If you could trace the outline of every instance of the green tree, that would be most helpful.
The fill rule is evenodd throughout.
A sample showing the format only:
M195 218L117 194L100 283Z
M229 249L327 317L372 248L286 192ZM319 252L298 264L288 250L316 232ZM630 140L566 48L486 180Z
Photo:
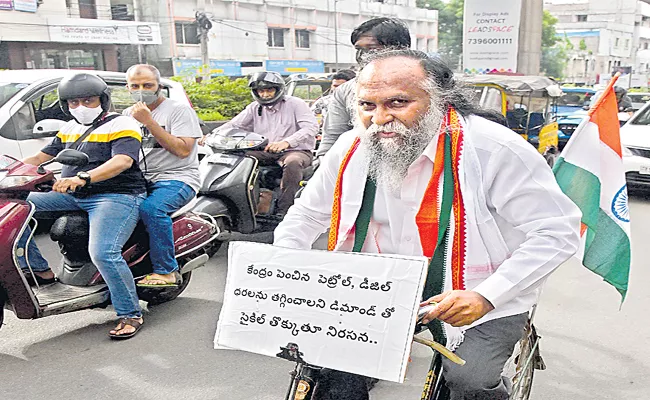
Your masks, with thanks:
M243 78L232 80L227 77L217 77L198 83L185 77L173 77L172 79L180 82L183 86L198 116L205 121L214 121L230 119L234 117L253 101L247 80Z
M548 11L544 10L543 16L542 27L542 47L553 47L560 39L557 35L555 25L559 20Z
M464 0L451 0L446 3L440 0L416 0L417 7L429 9L438 10L438 43L439 53L449 64L452 69L456 69L459 64L459 59L462 54L463 36L463 24Z
M559 21L545 9L542 24L542 46L541 69L546 75L557 79L561 79L566 65L567 55L566 51L572 46L567 37L564 41L558 36L554 25Z
M582 52L583 51L587 50L587 45L584 39L581 39L579 43L579 48Z

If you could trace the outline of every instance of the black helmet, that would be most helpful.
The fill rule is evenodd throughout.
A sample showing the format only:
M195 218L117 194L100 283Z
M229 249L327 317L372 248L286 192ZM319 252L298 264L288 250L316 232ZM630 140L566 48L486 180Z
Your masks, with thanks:
M615 86L614 89L616 95L619 96L623 96L627 94L627 90L624 88L619 86Z
M254 99L259 103L263 105L273 105L284 96L285 86L284 80L279 73L264 71L253 74L249 81L248 85L252 92ZM263 99L257 94L257 89L274 88L276 89L276 93L274 97L270 99Z
M78 73L62 79L58 86L59 105L66 115L70 115L69 108L67 100L78 98L92 97L96 96L100 97L101 105L103 111L102 115L109 111L111 105L110 92L108 86L103 79L95 75L88 73Z

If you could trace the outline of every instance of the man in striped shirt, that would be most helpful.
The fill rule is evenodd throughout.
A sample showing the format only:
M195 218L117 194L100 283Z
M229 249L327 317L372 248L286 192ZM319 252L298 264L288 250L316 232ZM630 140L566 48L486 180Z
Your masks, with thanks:
M74 118L65 124L52 142L35 155L24 160L26 164L39 165L54 158L63 149L74 147L88 155L89 163L83 166L63 166L61 177L55 184L51 192L30 193L28 200L34 204L37 212L86 211L89 219L89 237L88 250L92 261L97 267L109 288L111 299L119 319L118 325L109 334L111 338L122 339L134 336L143 322L133 275L121 254L123 246L132 233L139 219L139 206L146 196L146 183L138 164L141 139L140 129L135 120L126 116L110 116L110 92L105 82L94 74L80 73L62 80L58 87L59 101L64 112ZM34 274L31 278L42 284L54 282L55 276L32 240L28 248L29 261ZM96 127L81 143L74 144L90 127ZM25 235L22 240L24 247Z

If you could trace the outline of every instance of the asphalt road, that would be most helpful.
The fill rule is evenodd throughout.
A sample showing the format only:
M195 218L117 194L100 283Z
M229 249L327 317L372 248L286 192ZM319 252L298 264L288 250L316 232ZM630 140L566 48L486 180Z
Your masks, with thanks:
M115 324L112 310L90 310L32 321L18 320L10 314L0 332L0 400L73 399L106 399L197 400L208 399L251 400L284 399L292 364L287 361L230 350L213 350L213 338L222 301L227 267L226 253L223 248L207 266L195 271L188 289L176 301L146 309L144 330L133 339L121 342L110 341L106 334ZM536 319L538 330L543 337L541 347L548 369L535 374L532 399L575 400L611 399L644 400L650 398L650 324L647 307L650 303L650 291L646 287L650 282L650 247L645 243L650 234L650 199L633 197L631 201L633 257L630 291L621 309L619 293L576 262L567 262L549 280L545 287ZM411 365L404 385L380 382L372 393L372 400L418 399L428 364L430 351L417 345L413 351ZM50 260L57 260L51 243L47 255ZM253 239L264 241L270 239L270 235L259 235Z

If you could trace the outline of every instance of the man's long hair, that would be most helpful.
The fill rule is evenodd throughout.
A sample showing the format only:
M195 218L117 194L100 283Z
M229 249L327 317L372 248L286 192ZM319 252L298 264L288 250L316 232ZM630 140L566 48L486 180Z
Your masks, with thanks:
M429 94L434 95L443 102L444 106L452 106L460 114L465 117L472 115L476 115L501 124L505 126L507 124L505 118L499 113L481 108L472 102L474 94L473 90L455 79L454 74L447 64L438 57L432 57L421 51L408 49L390 48L391 49L378 50L370 52L364 56L361 66L361 71L369 64L376 61L397 57L403 57L419 61L428 78L423 83L423 87Z

